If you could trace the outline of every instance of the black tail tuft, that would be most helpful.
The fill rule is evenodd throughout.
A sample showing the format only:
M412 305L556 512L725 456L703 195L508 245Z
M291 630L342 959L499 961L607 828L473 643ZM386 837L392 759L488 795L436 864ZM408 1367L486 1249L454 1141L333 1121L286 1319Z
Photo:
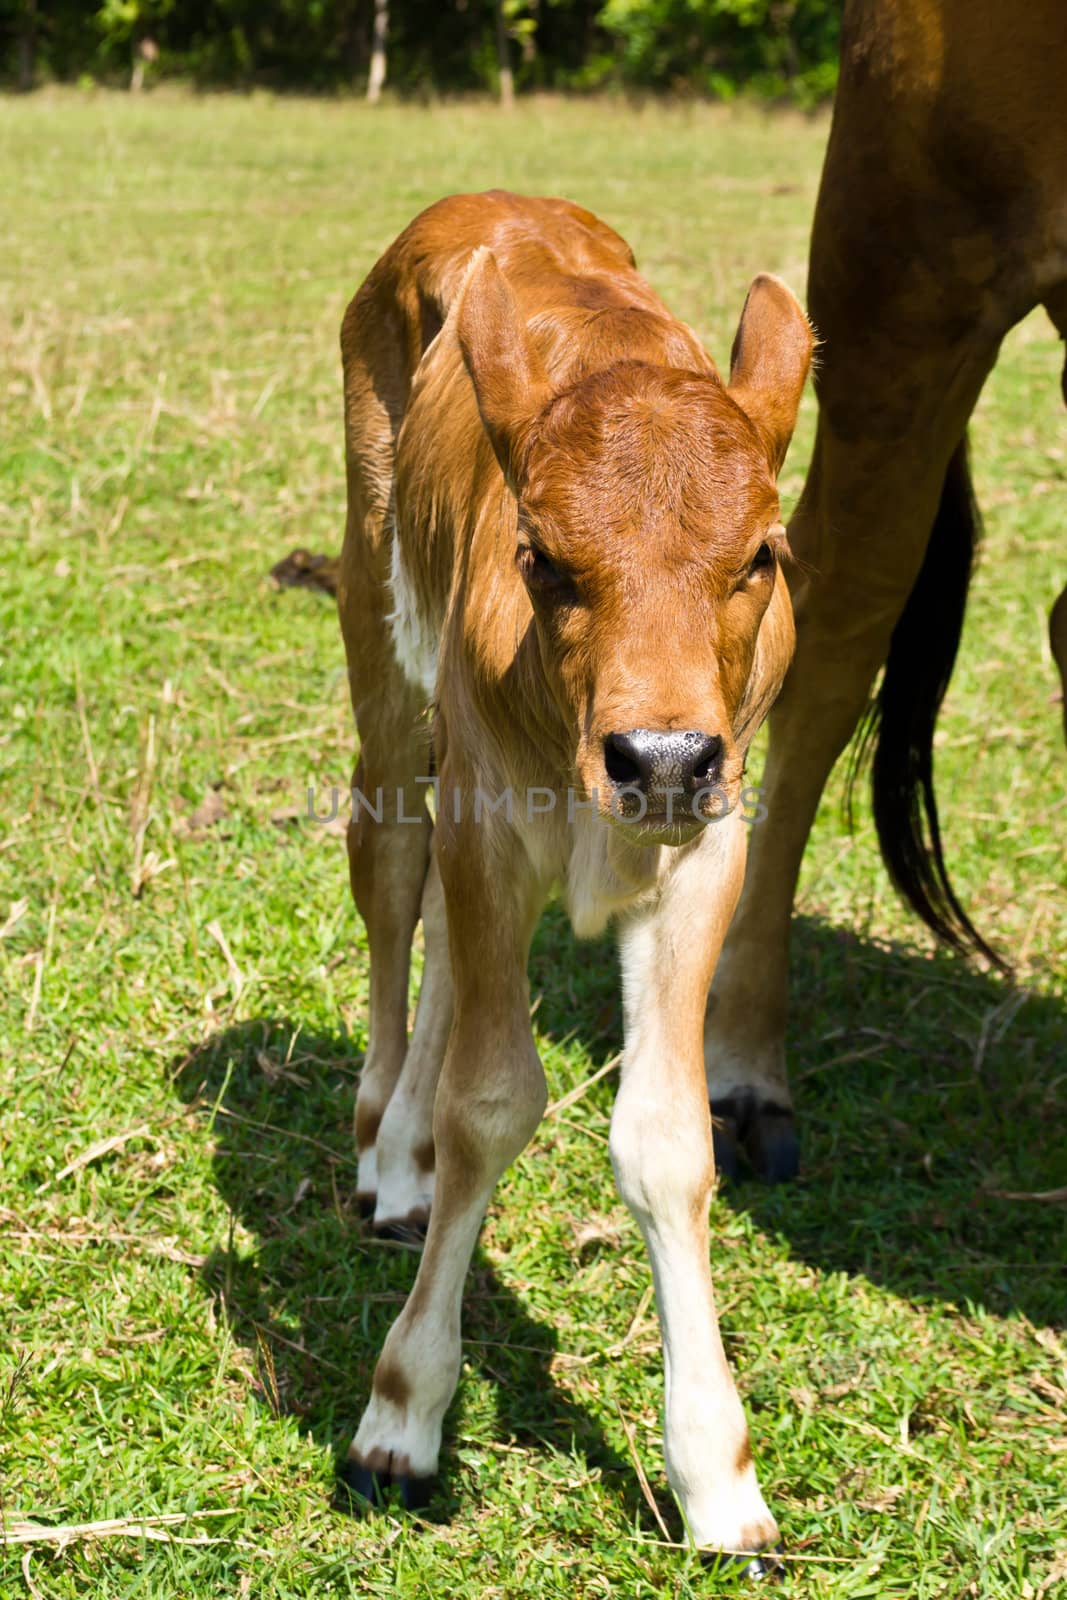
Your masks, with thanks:
M849 809L852 803L852 789L873 746L872 785L874 815L882 854L895 887L941 941L964 953L978 951L1003 972L1008 964L984 941L967 916L949 881L942 847L933 777L933 740L937 717L952 674L962 628L969 583L980 537L980 520L973 494L964 439L948 464L938 510L919 575L893 632L883 677L860 728L849 780Z

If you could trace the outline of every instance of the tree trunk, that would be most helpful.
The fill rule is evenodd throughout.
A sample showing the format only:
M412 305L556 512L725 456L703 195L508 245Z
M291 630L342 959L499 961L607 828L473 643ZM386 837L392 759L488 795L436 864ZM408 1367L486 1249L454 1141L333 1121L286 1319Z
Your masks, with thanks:
M792 28L797 6L796 0L780 0L770 6L769 16L773 27L780 37L783 47L786 77L789 82L793 84L799 73L799 59Z
M36 0L26 0L21 9L18 28L17 55L17 76L19 91L27 92L33 89L36 54L36 39L37 7Z
M139 93L144 89L148 67L159 59L159 48L155 40L149 37L142 37L133 44L133 61L131 73L130 92Z
M497 49L500 105L508 110L514 105L514 81L510 61L509 42L503 8L503 0L495 0L496 43Z
M388 32L388 0L375 0L372 51L367 90L367 100L369 104L377 104L380 100L387 70L386 43Z
M345 73L350 83L361 77L363 67L368 55L368 40L366 27L361 14L363 8L354 0L343 0L340 10L339 40L341 57Z

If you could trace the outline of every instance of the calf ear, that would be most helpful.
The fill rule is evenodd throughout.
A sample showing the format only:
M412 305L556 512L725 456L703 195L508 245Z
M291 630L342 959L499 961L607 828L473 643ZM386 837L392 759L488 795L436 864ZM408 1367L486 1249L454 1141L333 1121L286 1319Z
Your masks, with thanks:
M534 423L553 393L544 366L532 343L512 293L491 250L484 248L477 250L461 292L456 315L456 331L463 359L473 386L481 419L509 488L518 495L527 443Z
M810 366L814 341L812 331L802 307L787 286L774 275L762 274L752 280L732 347L729 393L757 427L764 444L775 475L783 464L795 424L801 395Z

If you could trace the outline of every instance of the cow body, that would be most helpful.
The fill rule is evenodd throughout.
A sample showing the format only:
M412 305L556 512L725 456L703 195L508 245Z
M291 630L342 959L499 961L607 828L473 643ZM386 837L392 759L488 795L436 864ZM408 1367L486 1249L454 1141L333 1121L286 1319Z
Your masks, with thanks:
M1067 52L1067 9L1060 0L1036 0L1008 18L995 0L847 0L843 25L841 75L813 230L808 306L820 336L818 429L813 462L788 534L801 576L794 593L798 649L772 717L763 796L770 817L755 839L742 902L715 977L707 1025L707 1068L713 1108L736 1137L719 1145L720 1158L735 1164L740 1143L763 1176L788 1179L798 1167L785 1058L788 941L793 895L803 850L829 770L856 730L880 667L887 667L873 709L873 799L882 851L896 885L939 937L960 948L986 948L952 891L942 853L933 786L933 731L958 644L977 529L964 444L968 419L1007 330L1040 304L1067 338L1067 117L1061 79ZM1052 652L1067 689L1067 590L1049 617Z
M777 1538L755 1478L745 1423L719 1338L708 1260L707 1207L714 1171L701 1044L707 985L742 883L746 831L739 802L745 751L782 680L793 641L775 486L810 358L811 334L796 301L776 279L756 279L743 312L727 386L691 331L668 314L617 235L577 206L495 193L443 201L417 219L380 261L350 306L343 328L349 509L337 591L361 746L349 843L352 885L372 946L370 1041L355 1113L361 1199L380 1231L429 1229L414 1290L386 1343L344 1476L368 1497L390 1481L414 1502L436 1472L443 1414L457 1382L462 1283L492 1186L537 1128L547 1093L530 1029L525 959L537 915L557 882L580 934L619 922L626 1043L610 1144L617 1180L644 1233L652 1259L667 1360L665 1447L669 1474L698 1545L755 1552ZM408 951L421 914L427 955L414 1032L407 1038ZM438 793L431 817L426 788L435 769Z

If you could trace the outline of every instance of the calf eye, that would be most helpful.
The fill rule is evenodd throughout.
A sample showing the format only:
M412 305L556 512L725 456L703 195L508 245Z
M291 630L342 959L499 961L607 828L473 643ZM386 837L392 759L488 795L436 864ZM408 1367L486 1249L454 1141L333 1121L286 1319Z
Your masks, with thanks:
M518 546L517 561L521 573L528 586L539 591L548 593L569 590L572 586L569 579L540 547L531 543Z
M763 542L757 551L750 565L749 576L753 577L774 569L776 563L773 550L768 542Z

